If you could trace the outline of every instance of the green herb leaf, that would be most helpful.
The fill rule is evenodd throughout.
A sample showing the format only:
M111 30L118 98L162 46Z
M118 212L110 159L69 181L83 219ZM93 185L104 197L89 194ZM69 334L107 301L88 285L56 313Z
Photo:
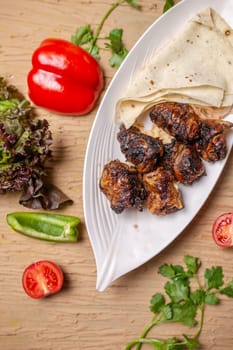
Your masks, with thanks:
M207 292L205 296L204 301L205 303L211 305L215 305L219 303L219 298L216 297L216 295Z
M139 5L137 0L126 0L127 3L133 7L139 9L140 7L140 5Z
M159 293L157 293L153 295L150 303L150 310L154 313L158 313L165 304L165 299L163 295Z
M163 264L163 265L159 267L159 269L158 273L167 278L172 279L175 277L176 273L174 268L173 265L165 264Z
M205 280L206 289L208 290L213 289L217 289L223 285L223 274L221 265L216 267L212 267L211 269L206 269L204 274Z
M87 49L87 50L96 60L100 60L100 56L99 54L100 48L96 45L94 45L90 44Z
M90 25L85 25L87 26L82 26L78 28L77 29L75 33L71 38L71 40L75 45L79 45L81 46L88 43L93 40L93 33Z
M173 303L171 306L173 315L171 321L176 322L180 322L186 325L191 327L195 325L197 321L195 319L197 311L197 306L192 303L193 302L188 301L181 304L179 304Z
M122 29L114 28L109 34L108 38L107 39L111 42L109 43L105 43L105 47L110 49L112 53L112 57L110 58L109 62L112 67L119 67L122 62L128 53L127 49L124 46L122 40L123 31Z
M188 337L189 336L184 335L184 337L186 341L186 345L188 349L192 350L201 348L201 344L199 343L197 339Z
M166 304L162 309L163 319L161 320L171 320L173 316L171 304Z
M229 297L233 298L233 278L228 285L220 290L220 293Z
M184 280L188 278L189 276L184 270L184 268L180 265L171 265L165 264L159 267L159 273L163 276L172 280Z
M113 53L111 58L109 59L109 63L111 67L118 68L121 64L127 55L128 53L129 52L125 49L124 48L121 52L117 53Z
M174 337L175 338L168 339L166 342L166 347L163 349L168 350L183 350L184 348L184 344L179 339Z
M172 282L167 282L165 285L165 290L172 302L177 303L181 301L184 301L189 299L189 291L190 293L189 285L183 281L178 280L171 283Z
M184 257L184 261L187 267L189 273L190 272L191 274L195 274L197 273L200 266L200 261L196 258L192 256L188 255L187 255Z
M166 2L163 9L163 13L164 13L170 9L170 8L174 6L174 0L166 0Z
M187 279L188 276L183 267L184 266L178 265L173 265L174 270L175 274L174 278L172 279L175 280L179 280L177 279L183 280Z
M203 291L204 290L198 289L196 290L192 292L191 291L190 298L195 305L201 305L203 302L205 298L205 292Z
M77 29L75 33L71 38L72 43L76 44L75 45L83 47L86 51L90 53L92 56L98 60L100 59L99 51L100 49L98 45L96 45L94 37L93 32L90 25L85 25L87 26L82 26L78 28Z
M105 44L106 47L111 49L112 51L117 53L119 52L123 49L123 45L122 40L123 31L122 29L114 28L109 34L108 38L110 42L110 44Z

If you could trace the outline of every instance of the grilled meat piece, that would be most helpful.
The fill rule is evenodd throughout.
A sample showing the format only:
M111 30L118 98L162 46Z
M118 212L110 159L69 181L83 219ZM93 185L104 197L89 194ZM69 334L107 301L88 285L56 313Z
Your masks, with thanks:
M159 215L165 215L176 211L183 208L181 194L175 183L173 174L168 170L162 167L158 167L157 169L152 172L143 175L143 183L145 188L147 192L147 197L145 203L145 205L152 214Z
M196 142L196 146L199 153L203 160L212 161L216 161L225 158L227 150L225 137L224 136L225 131L232 127L232 123L227 121L214 119L201 119L195 112L193 108L188 104L186 104L171 102L162 103L156 104L150 113L150 117L153 122L179 141L187 143L192 143Z
M233 123L229 122L230 121L211 119L204 119L206 120L202 120L201 124L200 133L200 138L205 140L209 140L212 137L218 134L223 133L224 133L233 126Z
M208 140L200 140L197 144L197 150L199 153L201 158L206 161L210 162L214 162L225 158L227 153L227 147L225 135L221 133L214 136L213 136Z
M128 161L134 164L136 168L139 173L144 173L149 172L153 170L157 164L158 160L163 154L163 145L159 138L155 138L151 136L142 133L137 127L133 126L127 129L122 125L117 135L117 138L120 144L121 151L125 156Z
M225 158L227 152L227 148L225 136L226 131L233 126L231 122L220 120L222 121L208 119L203 121L202 122L200 132L200 139L196 142L196 146L199 153L202 159L208 161L212 162L220 160Z
M203 175L205 175L205 168L203 163L196 149L195 145L189 144L185 144L179 141L174 140L173 142L164 146L164 155L162 159L161 163L166 169L170 169L173 173L175 177L180 183L187 184L191 184L195 181L199 179Z
M110 162L104 166L99 184L101 190L111 203L111 207L117 214L122 212L127 208L135 208L141 211L146 208L154 215L165 215L174 212L183 208L182 196L177 185L178 182L185 184L191 184L205 174L205 168L202 160L215 161L222 159L226 156L227 149L225 135L225 131L232 127L232 123L221 120L207 119L201 119L191 105L172 102L156 104L150 113L151 121L173 137L173 142L164 145L160 139L142 133L135 125L127 129L122 125L117 135L121 150L129 164L124 163L117 159Z
M117 159L108 163L104 166L99 185L101 190L106 196L111 203L111 207L116 214L122 213L124 209L133 207L141 211L143 210L146 193L141 180L140 176L134 167L127 164L121 162L121 161Z
M152 122L172 136L181 141L187 141L189 142L194 141L199 138L200 130L200 122L199 118L192 108L189 104L185 104L172 102L163 102L155 105L150 113L150 118Z

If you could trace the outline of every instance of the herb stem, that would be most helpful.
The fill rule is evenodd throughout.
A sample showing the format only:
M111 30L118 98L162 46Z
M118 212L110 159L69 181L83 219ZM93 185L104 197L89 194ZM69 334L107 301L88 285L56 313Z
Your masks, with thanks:
M205 305L203 302L200 306L201 315L199 324L199 328L197 332L194 337L194 338L196 341L199 337L201 333L204 323L204 315Z
M138 350L138 346L140 346L140 349L142 345L146 343L149 344L153 345L157 344L155 345L160 345L160 346L164 344L165 343L161 341L156 339L146 338L142 338L143 337L133 340L129 343L128 344L126 348L124 349L126 350L128 350L133 349L131 348L137 344L136 350L137 348Z
M154 314L153 318L143 331L140 337L129 342L124 350L141 350L143 344L149 344L154 349L161 350L190 349L199 349L201 346L199 339L204 326L205 311L206 305L217 305L220 299L214 294L223 294L233 299L233 278L229 284L224 284L223 273L221 266L213 267L209 269L205 269L204 273L205 281L203 287L198 272L201 265L198 259L189 255L185 255L184 260L187 270L180 265L163 264L159 269L159 273L170 280L164 286L165 293L169 297L170 301L166 302L165 296L161 293L157 293L152 296L150 308ZM162 322L179 322L187 326L195 326L195 336L183 334L182 338L174 337L164 340L156 339L147 337L148 333L153 327ZM191 286L191 279L195 278L195 286Z
M111 5L111 6L106 12L102 19L97 27L96 31L95 31L91 45L89 49L89 52L92 53L92 49L93 50L96 43L99 37L101 31L104 25L104 24L113 11L119 6L126 1L124 0L119 0L117 1Z
M160 323L161 319L161 316L158 316L152 319L152 320L143 331L141 335L140 339L145 339L150 330L156 325ZM143 342L141 341L139 342L138 343L138 344L136 348L136 350L140 350L142 346Z
M199 325L199 326L198 330L196 334L193 338L193 339L197 340L199 337L201 333L203 327L204 321L204 314L205 306L204 302L202 302L199 307L201 314ZM196 274L192 277L194 277L200 290L204 290L201 284L198 274Z

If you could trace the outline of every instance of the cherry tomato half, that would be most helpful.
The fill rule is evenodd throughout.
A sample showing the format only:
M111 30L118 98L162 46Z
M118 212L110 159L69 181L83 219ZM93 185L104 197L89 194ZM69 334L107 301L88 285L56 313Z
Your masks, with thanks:
M35 299L40 299L47 296L51 294L57 293L62 287L64 279L63 277L63 273L59 266L54 263L50 261L45 260L41 260L31 264L25 270L22 277L22 281L23 287L26 293L31 297Z
M223 213L216 219L214 223L212 228L212 232L213 238L217 245L218 245L222 247L229 247L233 245L233 213Z

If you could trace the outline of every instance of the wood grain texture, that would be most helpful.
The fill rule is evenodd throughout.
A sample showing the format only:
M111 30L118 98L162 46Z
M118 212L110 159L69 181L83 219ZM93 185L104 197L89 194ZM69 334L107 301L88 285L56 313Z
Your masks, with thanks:
M231 155L227 165L216 187L205 205L190 225L169 247L151 261L116 281L105 292L100 293L95 290L96 270L94 257L85 227L82 198L83 162L90 130L95 117L96 109L89 115L84 117L62 117L38 108L38 116L48 119L53 136L53 160L51 164L51 177L54 183L74 200L74 205L65 208L62 212L80 217L82 221L80 242L76 244L58 244L39 241L13 233L6 223L6 213L25 209L18 203L19 194L9 194L0 196L0 348L6 350L119 350L123 350L127 342L138 335L150 319L149 302L152 295L161 290L164 282L157 274L158 267L165 262L182 263L184 253L200 257L204 266L223 265L226 279L232 277L232 250L222 250L215 246L211 238L211 225L217 215L226 211L232 211L233 186L232 181L233 155ZM90 23L95 26L112 1L102 0L84 1L63 0L0 0L0 75L5 77L27 95L26 76L31 64L31 53L44 38L52 36L68 39L78 26ZM65 274L65 282L63 291L53 297L38 301L28 298L23 291L21 285L22 272L27 265L39 259L49 259L59 263ZM162 14L163 0L143 0L140 14L125 5L118 9L106 23L104 29L107 34L111 28L118 27L125 28L124 39L126 46L130 49L148 26ZM207 307L205 325L201 339L203 349L232 350L233 342L233 301L226 299L217 307ZM183 331L178 325L167 325L157 329L157 337L179 335ZM106 52L101 62L104 68L107 86L115 71L108 67L108 56Z

